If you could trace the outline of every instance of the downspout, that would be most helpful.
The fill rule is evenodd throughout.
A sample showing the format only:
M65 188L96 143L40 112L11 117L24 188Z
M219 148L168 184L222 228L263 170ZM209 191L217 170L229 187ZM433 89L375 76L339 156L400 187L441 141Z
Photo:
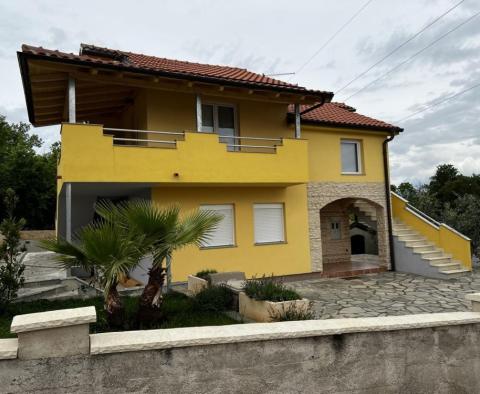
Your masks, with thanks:
M392 213L391 209L390 186L389 166L388 155L388 143L394 140L395 134L393 134L383 141L383 158L384 164L385 184L385 188L387 208L387 221L390 249L391 271L395 271L395 264L394 243L393 236Z

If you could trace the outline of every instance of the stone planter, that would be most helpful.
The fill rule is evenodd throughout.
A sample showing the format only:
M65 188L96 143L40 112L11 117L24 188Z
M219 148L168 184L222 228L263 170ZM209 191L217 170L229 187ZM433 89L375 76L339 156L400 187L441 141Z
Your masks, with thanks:
M205 288L207 288L208 284L207 280L197 277L193 275L189 275L188 278L188 286L187 288L190 293L194 295L198 293Z
M310 302L308 299L304 299L280 302L260 301L250 298L243 291L239 295L239 310L240 314L249 319L259 322L272 322L272 315L278 315L291 308L294 308L300 311L308 312Z

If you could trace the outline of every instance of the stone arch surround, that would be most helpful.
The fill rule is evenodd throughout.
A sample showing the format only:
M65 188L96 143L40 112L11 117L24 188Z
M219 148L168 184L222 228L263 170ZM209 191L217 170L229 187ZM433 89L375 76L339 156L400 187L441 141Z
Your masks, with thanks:
M340 199L364 199L375 204L377 211L378 253L383 267L390 268L390 254L387 219L387 205L385 191L385 184L381 182L335 183L337 182L320 182L316 183L309 183L307 187L309 226L309 233L311 260L311 268L312 272L323 272L322 243L320 214L320 210L328 204Z

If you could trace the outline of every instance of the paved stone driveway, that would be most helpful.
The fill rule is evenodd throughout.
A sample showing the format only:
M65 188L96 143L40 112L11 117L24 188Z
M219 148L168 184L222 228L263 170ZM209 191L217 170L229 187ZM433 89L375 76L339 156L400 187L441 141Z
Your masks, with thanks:
M455 279L443 280L431 279L409 274L387 272L362 276L351 279L320 279L291 282L287 284L296 290L303 296L314 301L314 308L318 319L357 317L368 317L454 311L470 311L470 302L464 299L465 294L476 292L480 292L480 269L469 275Z

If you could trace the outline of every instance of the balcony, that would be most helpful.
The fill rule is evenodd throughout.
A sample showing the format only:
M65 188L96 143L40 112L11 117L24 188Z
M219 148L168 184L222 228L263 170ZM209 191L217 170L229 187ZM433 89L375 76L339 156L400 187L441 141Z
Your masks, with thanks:
M62 149L58 172L62 182L128 182L162 184L223 185L249 186L259 185L286 186L308 182L308 148L306 140L247 137L222 137L216 134L189 132L174 132L108 129L99 125L75 124L62 124Z

